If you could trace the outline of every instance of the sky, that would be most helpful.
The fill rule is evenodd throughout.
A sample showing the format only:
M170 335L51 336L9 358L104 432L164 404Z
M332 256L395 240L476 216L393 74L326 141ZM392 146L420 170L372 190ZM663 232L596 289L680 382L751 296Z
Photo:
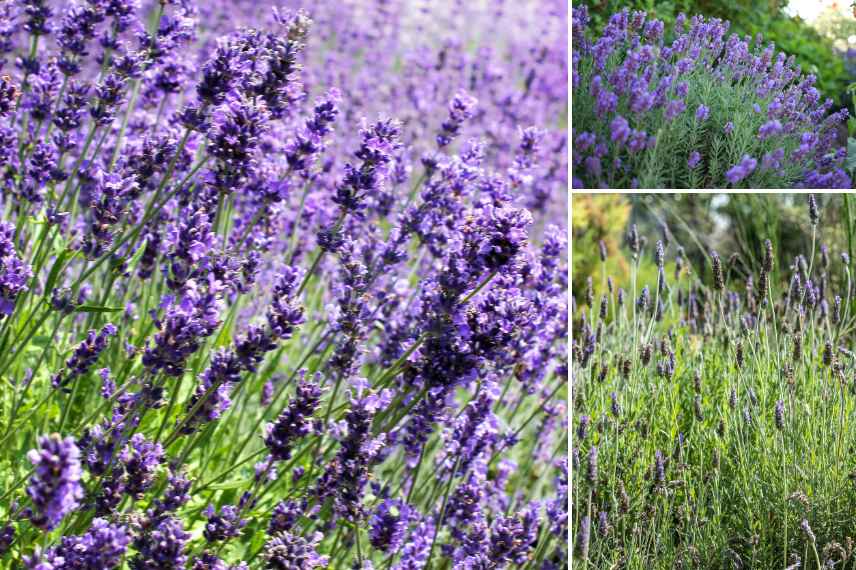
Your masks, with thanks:
M786 11L794 15L798 15L805 20L810 22L816 18L825 7L835 6L844 9L850 4L849 0L790 0Z

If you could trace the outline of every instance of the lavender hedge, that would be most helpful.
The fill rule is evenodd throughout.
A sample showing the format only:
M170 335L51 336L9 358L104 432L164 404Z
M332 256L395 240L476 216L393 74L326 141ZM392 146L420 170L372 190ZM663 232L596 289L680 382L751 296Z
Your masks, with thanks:
M23 0L0 4L0 157L4 173L0 253L0 566L34 569L423 568L567 568L567 283L566 218L567 12L562 3L545 0L511 11L498 2L479 7L362 2L290 3L91 0L70 3Z

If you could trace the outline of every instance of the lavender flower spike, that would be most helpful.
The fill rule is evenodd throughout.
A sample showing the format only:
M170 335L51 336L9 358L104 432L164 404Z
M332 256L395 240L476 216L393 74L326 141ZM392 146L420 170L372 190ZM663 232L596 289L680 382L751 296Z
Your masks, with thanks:
M68 513L76 508L83 496L83 489L80 483L81 475L80 452L73 438L69 436L63 439L57 434L38 438L39 448L29 451L28 458L35 467L35 471L30 480L27 492L36 510L30 515L33 524L46 530L54 529Z

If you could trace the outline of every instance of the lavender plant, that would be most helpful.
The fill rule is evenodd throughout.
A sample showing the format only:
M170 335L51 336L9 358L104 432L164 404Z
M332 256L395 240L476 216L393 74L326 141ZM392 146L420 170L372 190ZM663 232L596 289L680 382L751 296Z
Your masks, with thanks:
M575 188L851 188L852 182L843 167L848 150L837 142L837 128L848 120L846 108L832 112L833 100L822 98L812 74L804 75L797 64L760 36L741 38L728 32L729 22L713 18L678 16L673 30L665 31L663 22L626 9L613 15L599 38L590 37L586 6L573 9L573 131L574 143L573 184Z
M410 3L220 2L10 0L0 3L0 162L3 188L0 237L0 566L31 569L468 568L567 568L566 309L567 67L566 6L547 0L510 14L500 1L483 6L414 6Z
M607 272L596 270L591 291L573 291L572 382L573 412L571 494L573 509L570 532L577 567L682 568L823 568L852 566L854 559L854 531L848 515L856 504L851 449L854 406L854 305L850 245L840 236L852 230L834 226L825 208L836 202L849 209L849 196L792 196L802 211L803 253L781 263L777 238L747 242L743 262L723 252L701 251L704 265L688 266L692 245L675 239L646 246L636 226L629 227L626 252L611 252L630 263L630 279L613 284ZM635 298L640 288L651 291L650 302L634 304L618 296L625 286ZM608 299L605 313L590 299L601 292ZM651 206L658 218L669 209ZM657 264L676 269L657 273ZM645 283L644 273L660 283ZM700 247L708 239L698 235Z

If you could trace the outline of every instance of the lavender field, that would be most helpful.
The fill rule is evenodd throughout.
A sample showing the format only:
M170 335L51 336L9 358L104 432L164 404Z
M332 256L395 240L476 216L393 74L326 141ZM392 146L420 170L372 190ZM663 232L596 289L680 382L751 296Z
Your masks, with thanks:
M568 144L568 8L564 2L483 3L138 0L0 1L0 159L3 168L0 240L0 567L35 570L424 569L568 569Z

